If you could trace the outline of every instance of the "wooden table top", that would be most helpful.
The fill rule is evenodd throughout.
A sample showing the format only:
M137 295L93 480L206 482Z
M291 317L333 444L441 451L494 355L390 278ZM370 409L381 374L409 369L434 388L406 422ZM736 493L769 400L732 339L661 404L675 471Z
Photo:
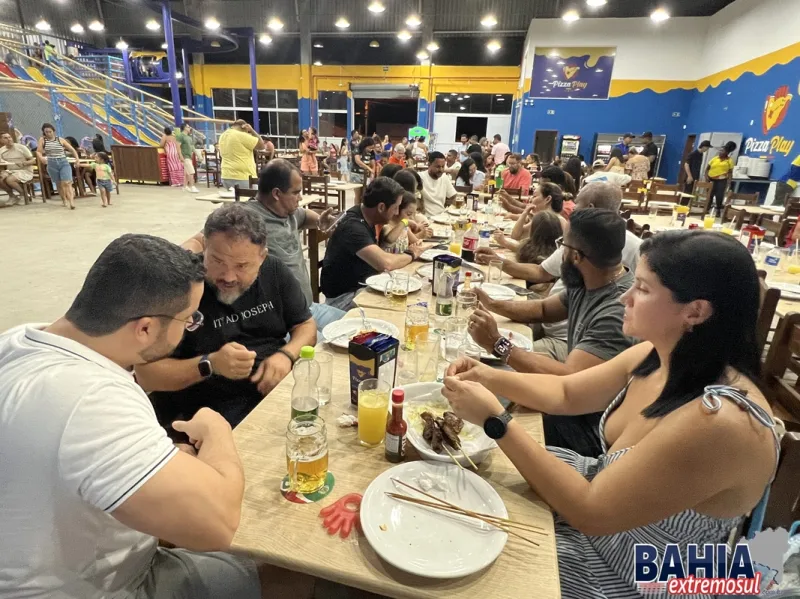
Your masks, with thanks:
M559 599L560 592L553 517L547 505L536 496L510 461L500 450L494 450L480 466L478 474L492 485L504 502L511 518L542 527L547 534L537 536L538 547L510 538L502 553L491 566L474 575L452 580L437 580L418 577L398 570L378 557L363 535L353 533L348 540L326 534L318 512L347 493L363 493L373 479L393 465L385 460L383 447L365 448L358 445L356 428L339 429L333 422L341 413L356 414L350 405L348 356L346 350L324 347L334 355L332 400L320 409L320 416L327 421L330 471L335 475L335 486L330 496L315 504L300 505L284 500L279 489L281 480L286 475L285 432L289 420L292 378L288 377L234 430L234 438L244 466L246 485L240 524L232 548L249 553L271 564L391 597L413 599L490 597L494 599L511 599L530 594L532 588L537 599ZM521 413L514 416L539 443L543 443L542 419L539 413ZM393 321L402 331L404 316L402 312L368 309L367 316ZM407 460L419 459L416 451L410 445ZM360 318L354 309L345 318Z
M234 197L220 197L219 192L211 193L209 194L197 195L194 200L215 203L232 203L236 201ZM314 202L324 202L324 197L320 195L311 195L305 194L298 204L302 207Z
M777 209L761 206L736 205L732 205L731 208L738 210L742 210L750 214L768 215L775 216L779 216L783 214L785 208L781 207Z

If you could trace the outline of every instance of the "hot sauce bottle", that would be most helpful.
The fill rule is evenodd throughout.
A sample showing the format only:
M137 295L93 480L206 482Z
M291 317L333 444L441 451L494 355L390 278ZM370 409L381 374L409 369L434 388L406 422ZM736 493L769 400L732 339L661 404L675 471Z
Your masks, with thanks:
M385 456L388 462L399 463L405 459L406 451L406 445L407 425L403 418L403 413L404 391L401 389L394 389L391 396L392 406L391 418L387 422L385 438Z

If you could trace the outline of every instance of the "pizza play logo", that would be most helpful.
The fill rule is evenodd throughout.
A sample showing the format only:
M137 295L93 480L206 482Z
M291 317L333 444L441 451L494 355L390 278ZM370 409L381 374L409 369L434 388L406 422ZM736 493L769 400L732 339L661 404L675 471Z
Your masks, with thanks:
M772 129L778 127L783 121L786 115L793 96L789 91L788 86L782 86L776 90L774 94L769 96L766 101L762 117L762 130L765 135Z
M570 66L568 65L563 67L563 71L565 76L567 80L571 79L576 76L580 69L580 66Z

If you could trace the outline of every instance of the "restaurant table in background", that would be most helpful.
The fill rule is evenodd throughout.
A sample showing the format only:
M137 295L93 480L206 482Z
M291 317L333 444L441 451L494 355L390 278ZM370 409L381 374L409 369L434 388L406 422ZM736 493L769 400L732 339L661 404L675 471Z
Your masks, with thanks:
M329 469L336 479L331 495L318 503L302 505L285 500L280 491L280 482L286 474L285 433L289 421L292 380L288 376L234 431L234 438L244 466L246 485L241 522L233 543L234 550L244 551L267 563L391 597L414 599L490 597L494 599L509 599L535 595L539 599L557 599L561 596L553 519L550 509L533 492L506 456L496 448L479 467L478 474L498 492L512 519L541 527L546 533L535 536L538 547L510 537L503 551L494 563L481 572L461 578L447 580L423 578L400 571L378 557L362 534L344 540L326 533L318 511L349 493L363 493L374 478L393 465L385 459L383 447L364 448L357 441L357 428L338 428L334 420L343 413L356 415L349 398L349 364L347 351L326 346L334 355L332 400L318 412L328 425ZM518 413L514 417L539 443L543 443L542 419L539 413ZM366 308L367 317L387 320L403 331L404 312ZM420 457L409 443L407 461ZM344 318L358 318L358 310L352 310Z
M210 202L215 204L222 203L231 203L235 202L235 198L233 196L227 197L220 196L218 191L213 193L194 196L196 201ZM324 202L324 198L319 195L303 195L299 203L299 206L303 207L316 202Z

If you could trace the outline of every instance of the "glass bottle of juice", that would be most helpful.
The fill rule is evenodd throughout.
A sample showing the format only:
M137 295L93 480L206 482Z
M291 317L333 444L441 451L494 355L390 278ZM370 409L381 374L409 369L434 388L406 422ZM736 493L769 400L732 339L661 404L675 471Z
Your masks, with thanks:
M407 425L403 418L403 413L404 391L401 389L394 389L391 396L392 408L391 418L387 422L384 446L385 446L385 456L388 462L399 463L405 459L406 449L406 443Z

